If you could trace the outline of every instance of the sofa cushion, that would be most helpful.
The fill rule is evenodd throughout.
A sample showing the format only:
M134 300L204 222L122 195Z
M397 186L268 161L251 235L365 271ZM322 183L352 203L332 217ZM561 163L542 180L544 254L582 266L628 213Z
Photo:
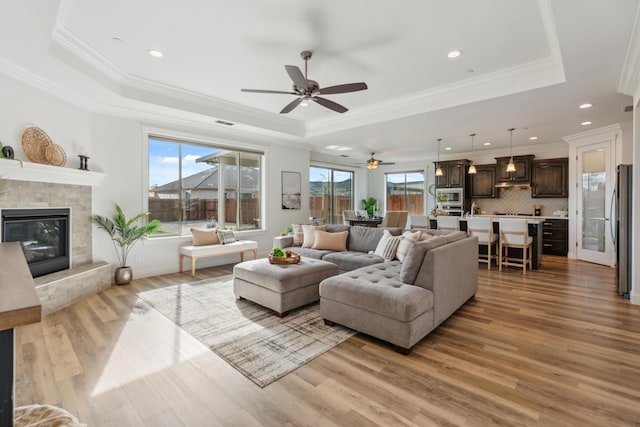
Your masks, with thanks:
M433 308L433 294L426 289L400 282L397 278L402 265L397 260L374 265L325 279L320 284L320 296L324 298L336 301L390 318L405 322L409 322Z
M217 233L218 227L214 227L216 228L204 229L191 228L193 244L195 246L218 244L220 243Z
M293 247L282 248L283 251L291 250L292 252L297 254L303 257L307 257L317 259L321 259L328 254L332 253L334 251L326 250L322 250L309 248L305 248L296 246L291 246Z
M324 231L319 230L315 230L315 240L312 249L320 249L336 251L347 251L346 243L349 232L347 231L332 233Z
M411 247L419 238L421 234L421 231L412 232L410 231L406 231L402 234L402 238L400 242L396 253L396 257L399 261L403 262Z
M345 231L349 231L351 227L349 225L341 224L327 224L326 227L327 227L326 231L332 233Z
M315 239L315 230L326 231L326 225L319 226L311 225L302 225L302 227L304 238L302 246L306 248L310 248L313 246Z
M367 252L375 250L378 243L383 235L383 230L375 227L351 226L348 245L349 250L352 251Z
M375 264L381 263L385 260L377 255L360 252L352 251L348 251L344 252L335 252L329 253L323 256L322 259L336 264L341 272L351 271L365 266L369 266Z

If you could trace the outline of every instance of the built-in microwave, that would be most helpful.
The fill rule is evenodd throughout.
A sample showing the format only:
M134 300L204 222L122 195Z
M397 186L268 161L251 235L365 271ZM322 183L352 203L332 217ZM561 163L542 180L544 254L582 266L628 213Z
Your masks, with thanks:
M457 207L458 209L462 209L464 202L464 194L462 188L437 188L436 191L436 198L437 202L442 204L443 206L451 208Z

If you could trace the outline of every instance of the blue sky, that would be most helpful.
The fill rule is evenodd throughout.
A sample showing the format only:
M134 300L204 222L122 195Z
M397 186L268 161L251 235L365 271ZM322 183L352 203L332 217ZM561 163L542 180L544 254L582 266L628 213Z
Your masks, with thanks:
M159 185L163 185L178 179L178 169L179 159L178 144L174 143L149 139L149 186ZM208 169L212 166L205 163L196 163L196 159L205 155L213 153L214 149L200 146L188 145L183 145L182 156L183 162L182 166L183 170L183 178Z

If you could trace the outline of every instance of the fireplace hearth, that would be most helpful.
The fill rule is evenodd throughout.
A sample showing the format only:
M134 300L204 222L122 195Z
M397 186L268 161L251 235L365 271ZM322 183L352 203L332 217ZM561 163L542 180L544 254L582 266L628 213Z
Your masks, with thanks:
M2 209L1 214L1 229L3 242L20 242L31 273L34 278L70 268L70 208L32 208L28 209Z

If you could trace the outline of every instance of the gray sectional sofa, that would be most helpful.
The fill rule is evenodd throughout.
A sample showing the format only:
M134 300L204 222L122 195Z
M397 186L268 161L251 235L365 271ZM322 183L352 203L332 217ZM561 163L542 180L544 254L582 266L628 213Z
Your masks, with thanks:
M319 286L321 315L328 325L336 323L392 343L396 351L407 354L413 346L450 316L476 293L478 285L477 276L478 237L468 237L464 232L442 232L427 230L435 237L413 244L402 264L399 260L387 261L371 253L382 236L383 229L342 225L328 225L327 232L350 230L346 252L325 251L292 246L293 239L290 235L274 238L274 245L303 256L329 261L337 265L341 274L324 279ZM393 235L398 235L403 231L399 229L389 229Z

